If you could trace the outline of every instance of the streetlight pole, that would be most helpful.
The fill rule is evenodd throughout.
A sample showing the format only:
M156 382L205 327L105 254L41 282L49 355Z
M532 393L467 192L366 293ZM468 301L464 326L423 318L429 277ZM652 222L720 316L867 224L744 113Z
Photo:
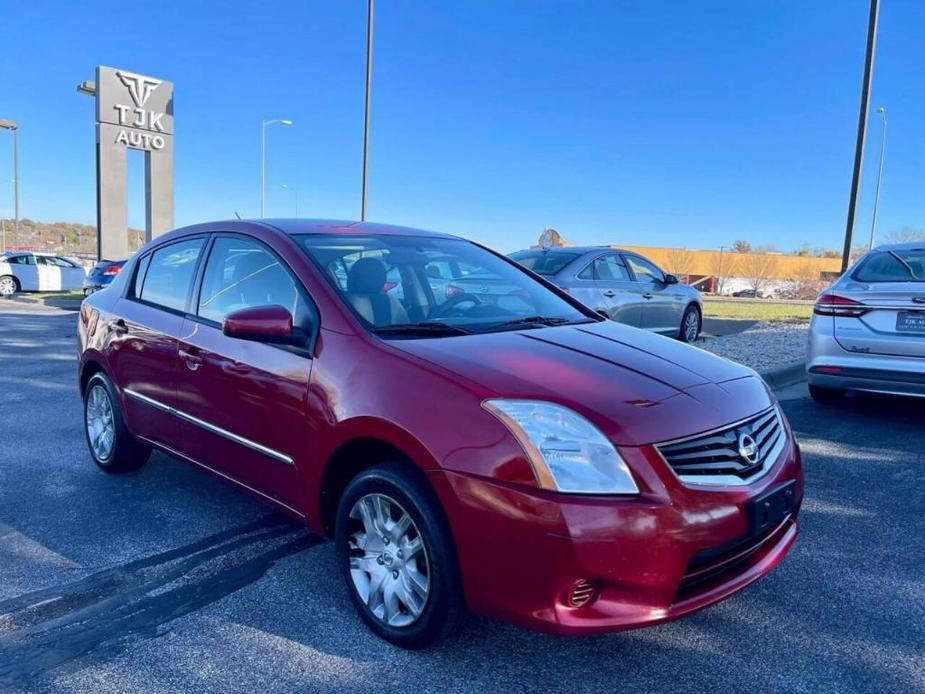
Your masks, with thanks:
M281 187L285 189L293 191L295 200L295 215L298 219L299 215L299 192L298 188L284 183Z
M367 45L365 112L362 181L361 208L361 222L366 220L367 198L368 159L369 149L370 115L372 69L374 0L368 0Z
M13 143L13 175L14 197L14 219L15 217L14 227L17 237L19 233L19 215L18 192L18 137L19 125L15 121L9 120L0 120L0 129L8 130L12 133Z
M277 124L288 126L292 126L292 121L288 119L271 119L262 121L261 140L261 179L260 202L260 216L262 219L265 215L265 191L266 169L266 129L268 125Z
M716 292L718 294L722 294L722 285L723 263L724 256L725 246L720 246L719 272L718 273Z
M863 77L855 156L841 267L842 275L846 272L850 261L852 240L854 230L857 205L859 199L861 175L865 145L865 141L875 52L879 9L879 0L871 0L864 73Z
M884 162L885 146L887 135L887 117L885 109L882 105L875 110L882 115L882 132L878 174L872 220L870 239L870 249L874 248L878 212Z

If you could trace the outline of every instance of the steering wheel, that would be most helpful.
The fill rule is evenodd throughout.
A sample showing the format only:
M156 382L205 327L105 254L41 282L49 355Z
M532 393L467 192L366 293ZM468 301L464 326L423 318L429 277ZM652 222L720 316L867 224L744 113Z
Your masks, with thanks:
M472 303L474 307L482 303L478 297L469 293L461 293L453 296L441 305L437 306L431 315L432 318L441 318L445 317L454 309L459 305L465 303Z

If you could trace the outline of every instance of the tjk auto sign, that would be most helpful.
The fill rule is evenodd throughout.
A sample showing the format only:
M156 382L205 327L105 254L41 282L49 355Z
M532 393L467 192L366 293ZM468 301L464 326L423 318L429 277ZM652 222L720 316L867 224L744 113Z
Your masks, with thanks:
M166 139L173 134L173 83L126 71L100 66L97 75L97 121L101 124L108 123L119 127L113 131L115 143L136 149L151 150L160 150L165 147Z
M127 226L126 149L144 151L145 165L145 240L152 238L171 229L173 225L173 136L174 130L173 83L122 69L98 66L96 72L98 254L100 258L121 259L129 255Z

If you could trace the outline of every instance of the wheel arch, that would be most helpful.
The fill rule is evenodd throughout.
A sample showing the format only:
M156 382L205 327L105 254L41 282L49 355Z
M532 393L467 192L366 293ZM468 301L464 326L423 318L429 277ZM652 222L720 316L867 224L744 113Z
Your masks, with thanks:
M364 470L382 463L394 463L403 466L425 484L442 509L442 502L424 470L437 466L429 454L405 442L396 441L391 437L377 434L358 433L343 440L327 456L317 482L317 517L319 528L328 538L333 536L337 504L344 490L351 480Z

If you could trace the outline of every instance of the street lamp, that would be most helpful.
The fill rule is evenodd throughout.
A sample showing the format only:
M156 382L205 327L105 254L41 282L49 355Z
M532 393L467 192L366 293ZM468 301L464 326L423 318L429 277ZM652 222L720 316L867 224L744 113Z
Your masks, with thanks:
M281 187L285 189L293 191L295 199L295 215L298 219L299 215L299 191L296 187L283 183Z
M369 152L370 115L371 98L373 43L373 24L374 0L368 0L367 33L366 87L365 92L365 112L362 171L361 214L361 223L366 221L367 199L368 158Z
M886 139L887 135L887 115L884 107L880 106L875 110L882 115L882 132L878 174L875 199L873 210L871 231L870 238L870 249L874 248L876 227L882 179Z
M261 148L261 182L260 205L260 218L264 217L265 209L265 189L266 167L266 127L273 124L278 124L290 126L294 123L288 119L273 119L262 121Z
M13 141L13 175L14 197L14 204L15 230L18 239L19 227L18 185L18 135L19 127L18 123L12 120L0 120L0 129L8 130L12 133Z

